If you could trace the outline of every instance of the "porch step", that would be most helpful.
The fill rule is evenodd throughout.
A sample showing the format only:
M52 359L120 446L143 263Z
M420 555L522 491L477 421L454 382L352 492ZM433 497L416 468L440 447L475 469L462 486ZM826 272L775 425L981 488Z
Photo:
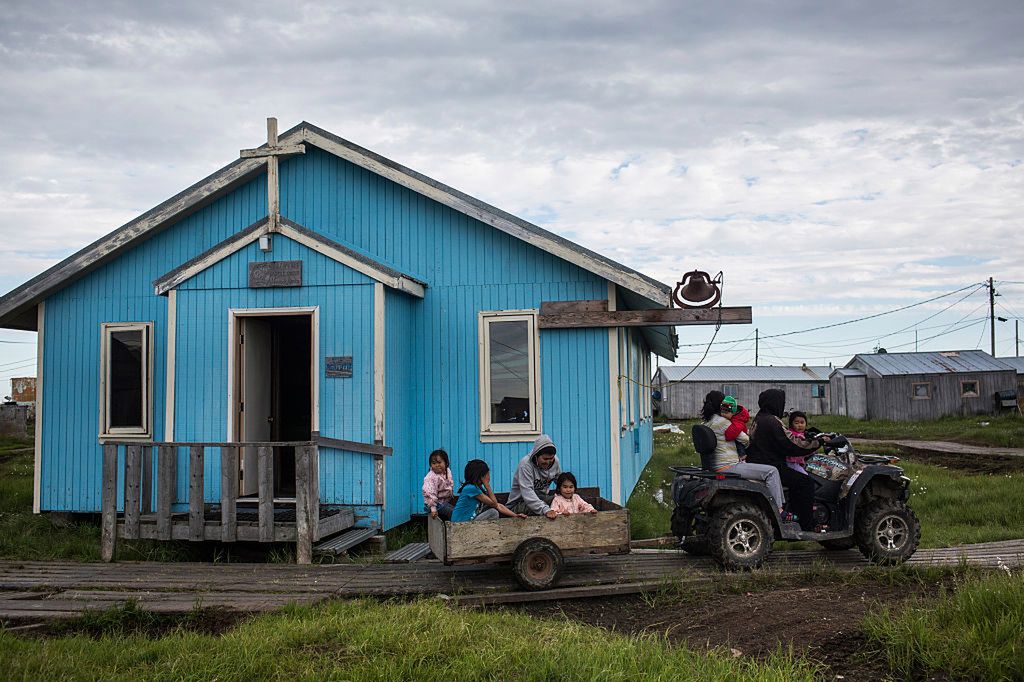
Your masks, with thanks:
M313 546L313 553L319 555L331 555L336 556L343 553L362 542L379 533L377 526L374 524L368 527L353 528L332 538L326 539Z
M431 552L429 544L425 543L410 543L401 548L388 553L384 558L384 562L389 563L409 563L417 561L428 556Z

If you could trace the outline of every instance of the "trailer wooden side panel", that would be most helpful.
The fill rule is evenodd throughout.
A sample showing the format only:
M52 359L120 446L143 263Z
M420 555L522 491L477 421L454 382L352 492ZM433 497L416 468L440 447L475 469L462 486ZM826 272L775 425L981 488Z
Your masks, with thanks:
M504 519L458 523L444 522L438 519L428 519L428 540L434 554L446 564L468 561L499 561L511 559L517 547L525 540L536 537L543 537L555 543L564 554L597 553L625 553L629 551L629 511L621 508L613 511L600 511L595 514L581 514L561 516L553 520L543 517L530 517L526 519Z

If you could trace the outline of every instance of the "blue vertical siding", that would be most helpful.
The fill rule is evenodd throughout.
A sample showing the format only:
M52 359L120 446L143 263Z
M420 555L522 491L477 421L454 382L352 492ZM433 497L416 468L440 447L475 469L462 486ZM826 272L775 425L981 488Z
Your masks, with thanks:
M262 254L255 243L201 273L180 288L178 296L178 331L175 439L189 442L227 439L229 311L233 309L319 307L319 354L316 371L320 392L319 431L328 437L365 442L373 442L372 386L373 378L373 280L279 235L275 235L273 252ZM320 459L321 502L342 504L372 504L374 500L374 475L372 457L325 448ZM304 287L246 289L249 260L303 260ZM353 356L352 378L325 378L324 358L328 356ZM219 453L207 462L208 475L215 477L206 486L208 500L219 500ZM185 479L180 478L179 495L184 491Z
M43 402L47 406L42 434L41 503L42 510L93 512L100 509L102 450L98 442L99 428L100 326L102 322L154 322L154 381L153 406L154 436L163 437L164 415L167 299L154 295L152 281L266 214L266 178L261 175L47 298L45 303L44 366Z
M645 391L649 392L650 377L643 372L643 356L650 352L639 329L626 329L621 337L625 347L626 365L620 369L620 373L627 378L623 380L623 404L627 409L627 417L620 435L621 480L623 501L628 499L646 465L653 453L653 424L644 395Z
M481 442L479 427L478 312L540 308L541 301L606 298L606 280L488 226L310 146L307 154L282 161L282 214L304 226L428 283L423 300L386 289L385 320L385 442L396 450L387 462L385 527L396 526L421 507L419 489L429 451L440 446L449 451L457 481L467 460L480 457L490 462L495 489L507 491L517 461L529 451L531 442ZM177 296L175 440L221 440L227 437L228 309L319 306L320 354L316 360L320 394L320 430L325 436L373 442L373 281L278 234L272 251L264 255L254 243L181 285ZM97 443L100 322L151 321L155 324L154 436L163 439L167 299L153 295L152 281L266 214L265 177L240 187L51 297L46 304L45 400L48 404L43 439L43 509L91 511L99 510L101 449ZM564 468L574 472L582 486L599 486L609 496L612 486L607 329L541 330L539 336L542 429L556 441ZM324 449L321 458L321 495L323 502L356 505L373 516L373 458ZM620 481L627 496L650 455L650 418L637 414L634 430L623 434ZM303 287L251 290L246 286L249 261L302 260ZM355 374L350 379L324 378L324 356L352 355ZM219 499L219 453L212 451L207 463L207 500ZM623 369L639 380L641 336L632 332L630 360ZM640 389L634 381L624 394L632 411L641 410ZM179 497L184 500L185 480L180 480Z

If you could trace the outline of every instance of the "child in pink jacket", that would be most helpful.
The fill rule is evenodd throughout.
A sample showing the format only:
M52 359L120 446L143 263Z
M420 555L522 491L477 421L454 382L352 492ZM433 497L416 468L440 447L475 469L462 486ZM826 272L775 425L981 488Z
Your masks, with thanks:
M580 513L596 513L596 509L575 493L577 482L573 474L569 472L563 472L556 479L556 492L550 506L553 511L560 515L566 515Z
M422 488L424 503L424 508L432 518L440 518L446 521L450 520L454 505L454 490L453 477L450 470L448 454L442 449L437 449L430 454L428 462L430 469L424 478Z

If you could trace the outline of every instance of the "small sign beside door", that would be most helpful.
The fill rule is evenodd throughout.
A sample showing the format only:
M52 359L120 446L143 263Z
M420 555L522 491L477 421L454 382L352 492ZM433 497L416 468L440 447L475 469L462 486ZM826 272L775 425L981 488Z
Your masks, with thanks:
M297 287L302 286L302 261L293 261L249 262L248 267L248 284L250 288Z
M325 358L326 372L326 377L331 378L351 378L353 375L353 360L352 356L329 356Z

